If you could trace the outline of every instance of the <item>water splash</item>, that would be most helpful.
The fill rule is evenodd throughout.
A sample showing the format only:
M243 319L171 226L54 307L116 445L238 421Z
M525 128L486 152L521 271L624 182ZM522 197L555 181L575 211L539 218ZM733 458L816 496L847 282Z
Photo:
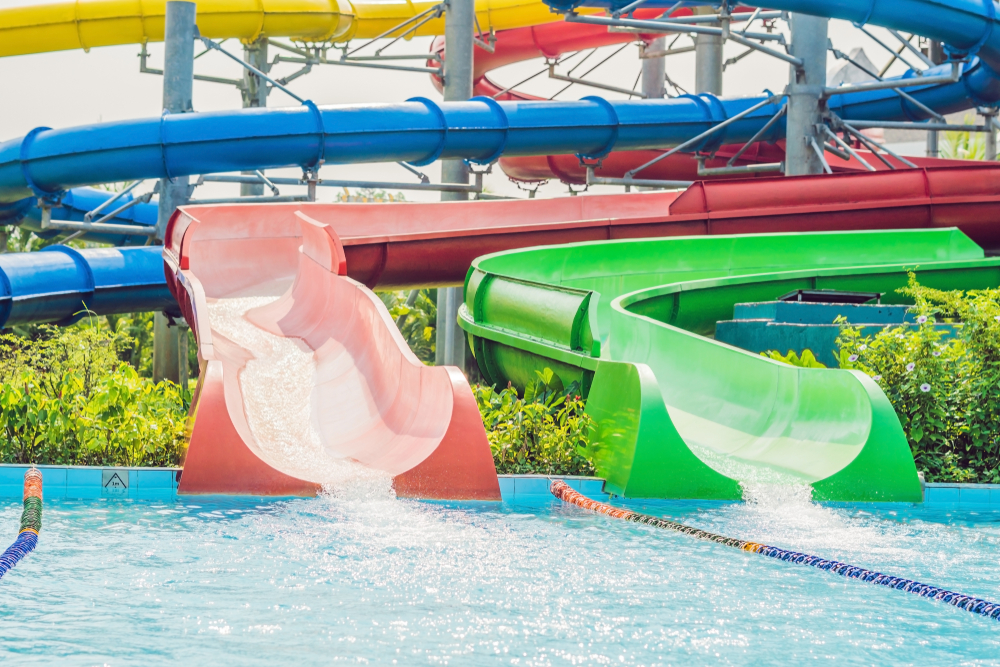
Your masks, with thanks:
M311 398L316 376L314 353L302 340L274 335L255 326L245 316L249 310L272 303L277 297L259 296L213 300L208 303L212 330L254 354L240 373L239 379L248 425L258 446L275 466L290 475L322 484L325 491L339 498L394 498L391 475L364 466L352 460L334 456L324 448L312 415Z

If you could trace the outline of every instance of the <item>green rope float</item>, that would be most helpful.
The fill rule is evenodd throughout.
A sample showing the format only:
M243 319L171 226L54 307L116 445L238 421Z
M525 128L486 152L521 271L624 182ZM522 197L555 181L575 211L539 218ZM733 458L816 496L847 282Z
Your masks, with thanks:
M15 541L0 557L0 578L36 547L40 530L42 526L42 476L40 471L34 467L25 472L24 483L23 506L18 537Z
M849 578L887 587L943 602L967 611L1000 621L1000 604L964 595L926 584L873 571L841 562L761 544L723 536L657 517L634 512L590 499L573 490L562 481L554 480L550 486L550 492L562 501L609 516L655 527L673 530L697 538L784 561L811 566Z

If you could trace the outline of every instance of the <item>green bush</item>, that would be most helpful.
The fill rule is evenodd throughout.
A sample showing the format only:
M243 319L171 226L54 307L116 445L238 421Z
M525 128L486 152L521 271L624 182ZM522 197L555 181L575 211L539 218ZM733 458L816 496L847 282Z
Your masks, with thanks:
M874 336L862 337L857 328L842 325L838 340L841 367L860 370L873 378L883 390L894 407L909 441L918 468L924 471L928 481L1000 483L1000 290L958 291L941 291L921 286L911 272L908 286L898 291L915 300L913 310L918 317L916 326L888 327ZM953 323L954 336L947 336L935 323Z
M522 399L510 385L498 393L491 386L473 385L473 390L487 433L497 472L501 474L515 474L594 475L594 466L584 455L593 423L591 418L584 413L585 403L581 398L579 385L574 381L567 390L561 390L551 370L547 368L542 372L536 371L537 379L528 383Z
M119 358L130 350L134 342L126 333L97 326L94 319L85 324L61 329L49 326L39 327L35 339L0 333L0 463L16 463L153 466L178 465L184 450L186 416L190 395L171 382L154 383Z
M399 327L401 333L416 356L427 365L434 365L436 336L435 328L437 315L436 302L437 290L423 289L418 290L412 303L408 301L409 291L381 292L378 295Z
M824 364L818 361L811 350L805 349L800 357L794 350L789 350L786 355L781 355L780 352L773 350L761 353L762 356L794 366L806 368L827 368Z

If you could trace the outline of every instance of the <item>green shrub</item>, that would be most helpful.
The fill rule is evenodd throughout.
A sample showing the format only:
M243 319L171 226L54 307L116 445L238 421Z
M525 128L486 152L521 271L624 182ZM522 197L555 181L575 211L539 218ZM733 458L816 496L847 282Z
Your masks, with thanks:
M537 379L528 383L522 399L510 385L498 393L491 386L473 385L473 390L487 433L497 472L501 474L515 474L594 475L594 466L582 453L588 442L593 422L584 412L585 404L581 398L579 384L574 382L566 390L560 391L552 371L547 368L542 372L536 371Z
M827 368L824 364L818 361L811 350L805 349L800 357L794 350L789 350L786 355L781 355L780 352L773 350L761 353L762 356L794 366L806 368Z
M125 332L99 327L93 319L87 324L61 329L49 326L40 327L34 340L10 334L0 334L0 463L15 463L156 466L179 464L184 450L186 416L190 395L172 382L154 383L119 358L134 342Z
M434 365L436 336L436 290L422 289L417 291L412 305L408 300L409 291L381 292L378 295L399 327L401 333L416 356L427 365Z
M956 291L945 292L921 286L911 272L909 286L898 291L914 299L913 310L918 317L917 326L888 327L874 336L861 337L858 328L842 325L838 340L841 367L860 370L873 378L883 390L894 407L909 441L918 468L924 471L928 481L1000 483L1000 290ZM954 336L947 336L935 323L954 323Z

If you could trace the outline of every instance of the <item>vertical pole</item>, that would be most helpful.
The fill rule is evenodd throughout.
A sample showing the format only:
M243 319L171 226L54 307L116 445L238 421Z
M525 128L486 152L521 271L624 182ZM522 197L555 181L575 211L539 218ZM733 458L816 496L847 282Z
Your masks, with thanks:
M445 27L444 101L464 101L472 97L472 73L475 14L474 0L446 0ZM439 288L437 306L437 338L435 360L436 365L456 365L464 371L467 345L464 333L457 325L458 310L463 296L461 287L451 288ZM469 184L469 171L463 160L443 160L441 182ZM467 200L467 193L441 193L442 201Z
M194 44L196 9L195 3L177 0L166 2L164 71L163 80L163 113L187 113L193 111L192 96L193 92ZM165 379L180 382L178 326L169 326L165 314L155 313L154 320L153 380L158 381ZM189 180L187 176L161 179L156 233L156 239L162 243L167 223L175 208L186 203L189 193Z
M996 161L997 157L997 136L995 127L993 122L997 117L997 110L992 108L987 110L981 116L984 124L989 128L985 135L985 161Z
M266 82L248 70L244 68L243 73L243 87L241 91L244 108L261 108L266 107L269 90ZM244 60L251 65L266 74L269 70L268 59L268 41L266 37L262 37L244 46ZM240 196L260 196L264 194L264 183L244 183L240 185ZM254 172L243 172L244 175L254 176Z
M826 69L829 19L802 14L791 13L791 54L805 62L802 68L790 67L790 73L786 141L786 159L785 176L823 173L822 163L812 146L810 140L821 141L817 136L816 125L822 121L823 104L822 93L826 83Z
M665 55L653 58L646 58L641 61L641 90L647 99L663 98L666 94L665 85ZM660 37L649 42L646 50L652 52L662 51L666 50L666 37Z
M928 56L931 61L936 64L942 64L945 60L942 42L932 40L928 42ZM927 133L927 145L926 156L936 158L940 156L939 139L939 133L936 131L931 131Z
M724 44L721 35L710 35L700 34L695 37L696 73L695 89L696 93L710 93L716 95L721 95L723 90L723 52ZM694 8L694 14L712 14L718 11L713 7L705 6Z

